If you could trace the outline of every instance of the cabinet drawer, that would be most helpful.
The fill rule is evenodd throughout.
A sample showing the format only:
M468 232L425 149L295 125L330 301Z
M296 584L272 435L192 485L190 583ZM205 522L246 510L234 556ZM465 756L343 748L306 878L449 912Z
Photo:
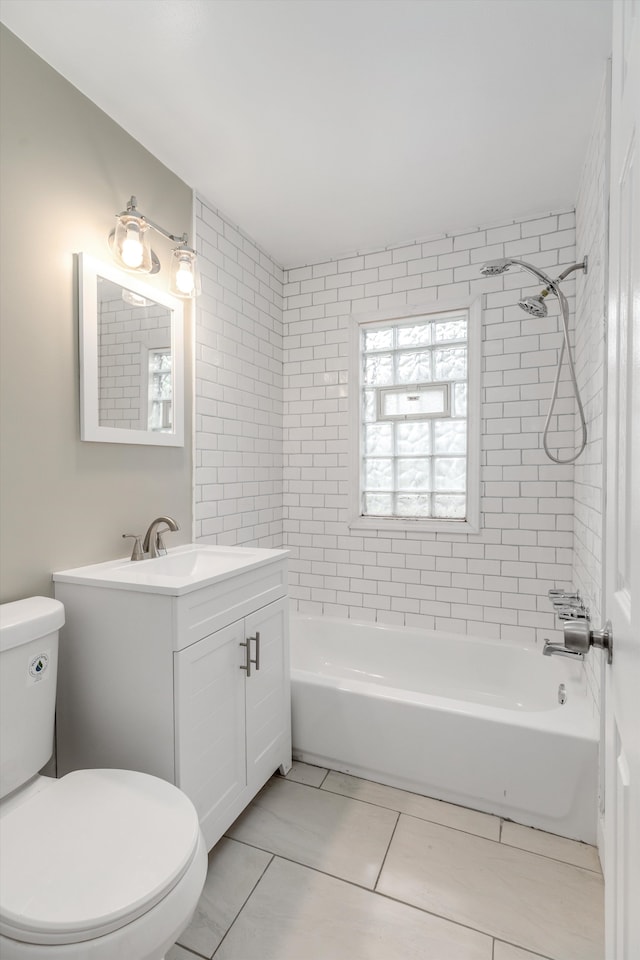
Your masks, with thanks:
M273 563L263 565L253 570L176 599L175 649L182 649L198 641L229 624L286 595L287 591L287 564L285 559Z

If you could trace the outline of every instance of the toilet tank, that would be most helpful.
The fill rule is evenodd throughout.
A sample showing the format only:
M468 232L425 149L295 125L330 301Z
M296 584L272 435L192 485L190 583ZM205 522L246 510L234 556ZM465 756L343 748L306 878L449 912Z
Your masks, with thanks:
M42 597L35 597L0 605L0 799L30 779L46 764L53 752L53 743L58 655L58 631L64 622L64 607L58 600Z

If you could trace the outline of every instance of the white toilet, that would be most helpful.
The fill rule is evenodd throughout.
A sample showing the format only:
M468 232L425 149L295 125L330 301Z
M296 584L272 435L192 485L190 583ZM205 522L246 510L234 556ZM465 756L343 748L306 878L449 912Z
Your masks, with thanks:
M52 754L56 685L58 631L64 622L63 604L50 598L36 597L0 606L0 951L3 960L160 960L189 922L200 896L207 870L207 852L193 804L179 789L163 780L137 772L110 769L75 771L58 780L37 775Z

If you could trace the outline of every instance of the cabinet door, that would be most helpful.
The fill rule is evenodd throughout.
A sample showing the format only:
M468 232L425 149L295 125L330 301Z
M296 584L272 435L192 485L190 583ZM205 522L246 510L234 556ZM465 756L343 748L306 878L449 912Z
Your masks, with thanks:
M244 641L244 621L240 620L174 654L176 754L176 783L192 800L198 812L205 838L213 837L218 823L246 786L245 741L245 673L239 668L244 662L243 648L239 645Z
M256 649L259 644L259 665L252 664L251 675L246 682L246 710L247 780L250 787L263 784L279 765L290 761L291 745L290 697L287 600L283 598L265 607L245 619L246 636L250 644L251 656L256 660ZM255 639L259 632L259 642Z

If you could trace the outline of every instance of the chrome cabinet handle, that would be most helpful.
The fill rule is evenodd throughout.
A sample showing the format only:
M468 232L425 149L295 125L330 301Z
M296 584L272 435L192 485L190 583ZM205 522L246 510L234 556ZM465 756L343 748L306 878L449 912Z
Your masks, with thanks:
M238 644L242 647L246 648L245 664L240 666L240 669L246 671L248 679L251 675L251 663L256 661L252 661L250 655L250 643L248 638L247 641Z
M247 640L247 645L253 640L256 644L256 655L254 660L253 658L250 662L254 664L257 672L260 668L260 632L256 631L255 637L249 637Z

